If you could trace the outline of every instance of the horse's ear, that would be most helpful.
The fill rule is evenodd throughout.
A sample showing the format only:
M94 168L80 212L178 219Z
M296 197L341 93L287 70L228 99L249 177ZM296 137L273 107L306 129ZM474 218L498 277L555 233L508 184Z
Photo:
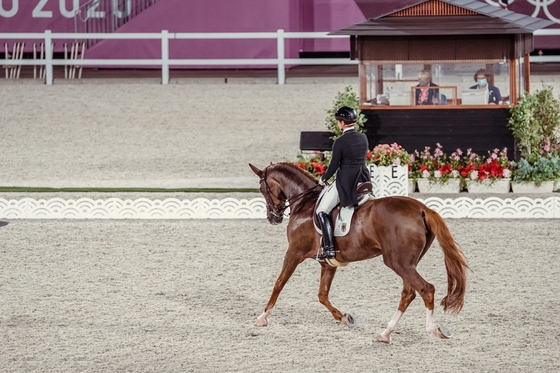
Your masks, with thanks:
M256 167L251 164L249 164L250 167L255 174L261 178L262 178L263 174L263 172Z

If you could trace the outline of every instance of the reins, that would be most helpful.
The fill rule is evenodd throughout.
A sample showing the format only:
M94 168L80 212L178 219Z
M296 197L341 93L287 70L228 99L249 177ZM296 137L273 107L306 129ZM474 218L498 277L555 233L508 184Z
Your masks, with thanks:
M291 205L296 202L300 200L304 197L306 196L312 191L321 185L317 184L305 190L299 194L295 196L292 200L288 199L287 198L288 204L289 205Z

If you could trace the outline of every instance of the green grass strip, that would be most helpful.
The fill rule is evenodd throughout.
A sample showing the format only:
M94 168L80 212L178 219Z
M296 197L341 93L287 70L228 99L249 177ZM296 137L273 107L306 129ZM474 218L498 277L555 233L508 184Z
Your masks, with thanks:
M40 187L0 187L0 193L12 193L16 192L21 193L54 193L58 192L73 193L129 193L133 192L148 193L258 193L260 189L248 188L62 188Z

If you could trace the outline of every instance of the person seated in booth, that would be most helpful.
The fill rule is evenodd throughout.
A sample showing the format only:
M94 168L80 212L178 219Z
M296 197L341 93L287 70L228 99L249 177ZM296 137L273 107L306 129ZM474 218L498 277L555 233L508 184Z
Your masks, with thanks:
M477 84L469 88L472 89L488 89L488 104L496 105L497 104L501 104L502 99L500 91L497 87L489 83L489 79L493 77L488 71L484 69L478 69L474 75L474 79Z
M415 103L418 105L432 105L439 104L439 89L435 88L427 88L430 87L437 87L439 86L432 82L432 76L430 71L425 70L421 70L418 75L418 80L419 84L415 87L424 87L421 89L415 89Z

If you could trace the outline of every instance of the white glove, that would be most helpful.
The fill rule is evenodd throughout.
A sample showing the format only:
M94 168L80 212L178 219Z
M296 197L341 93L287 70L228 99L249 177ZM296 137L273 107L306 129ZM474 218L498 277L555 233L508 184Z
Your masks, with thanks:
M326 185L325 181L321 178L320 178L318 183L320 186L324 186Z

